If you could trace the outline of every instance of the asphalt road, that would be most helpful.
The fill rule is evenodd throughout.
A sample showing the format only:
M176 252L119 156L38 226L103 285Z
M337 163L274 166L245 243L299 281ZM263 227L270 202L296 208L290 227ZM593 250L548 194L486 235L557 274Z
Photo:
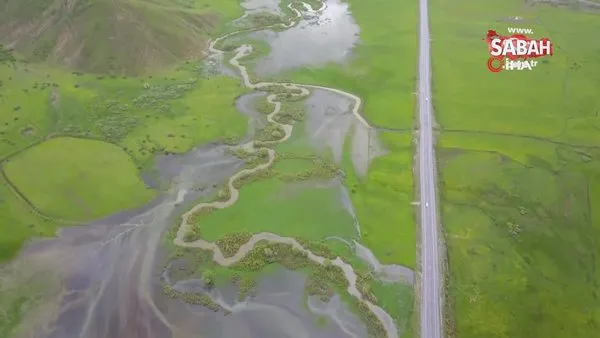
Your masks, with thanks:
M442 280L440 262L440 252L438 242L438 228L436 190L436 170L432 131L433 123L431 97L431 71L430 48L430 37L428 19L428 0L420 0L419 59L418 96L419 120L419 176L420 196L421 246L420 325L421 338L442 338Z

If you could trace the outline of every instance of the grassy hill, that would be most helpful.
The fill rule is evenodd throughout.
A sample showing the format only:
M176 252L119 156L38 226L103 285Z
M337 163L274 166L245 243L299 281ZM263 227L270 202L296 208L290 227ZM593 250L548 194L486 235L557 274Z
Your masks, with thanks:
M240 7L236 0L215 1L201 0L5 0L0 3L0 41L25 56L29 61L38 62L43 61L85 72L135 75L185 59L200 56L209 36L217 32L224 23L239 15Z

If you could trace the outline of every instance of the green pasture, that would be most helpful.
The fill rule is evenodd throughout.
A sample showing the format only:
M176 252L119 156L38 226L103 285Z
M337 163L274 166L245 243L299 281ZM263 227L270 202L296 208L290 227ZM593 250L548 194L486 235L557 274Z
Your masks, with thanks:
M430 12L431 17L433 72L433 91L437 121L443 129L477 131L534 136L576 144L597 144L600 139L598 135L599 111L597 96L600 79L599 55L595 43L595 32L600 26L597 13L588 13L542 5L527 6L516 0L496 4L492 11L486 2L468 1L457 4L442 0L432 0ZM533 71L506 71L492 74L487 68L487 47L484 40L487 30L494 29L500 34L508 35L507 27L529 28L534 30L533 38L548 37L554 43L554 56L543 58ZM508 17L522 16L524 21L506 22Z
M432 41L434 106L441 133L439 141L440 190L442 201L442 221L448 248L448 330L452 338L594 337L600 324L600 269L595 257L600 253L598 221L592 211L600 196L598 183L600 138L597 127L600 104L597 94L600 89L600 56L594 35L600 26L599 13L578 11L576 7L554 7L546 5L526 5L519 0L493 4L473 0L458 3L441 0L430 0ZM490 73L487 69L487 47L483 39L488 29L495 29L501 34L508 35L507 27L529 28L534 30L533 38L547 37L554 43L555 55L544 59L531 71ZM523 21L507 22L508 17L522 16Z
M45 237L54 235L58 225L57 222L43 218L36 214L24 201L14 194L6 180L0 179L0 230L3 234L0 238L0 261L4 261L13 257L18 251L26 240L32 237Z
M388 313L396 322L396 324L401 332L401 337L411 338L415 337L413 319L415 314L413 310L414 292L412 286L398 283L373 282L371 288L372 292L379 301L378 305Z
M64 137L48 140L21 153L6 161L3 167L7 177L22 194L38 209L44 214L63 219L88 220L104 216L122 209L128 209L145 204L154 196L154 192L145 187L138 175L137 169L132 159L119 147L105 142Z
M369 247L383 264L401 264L412 268L416 268L416 228L411 203L414 199L414 191L412 183L413 167L413 147L411 146L412 134L390 133L380 133L383 145L390 153L372 160L367 177L357 177L350 162L349 155L346 155L344 166L346 173L346 184L361 227L362 242Z
M195 87L175 103L181 104L181 112L176 112L171 116L157 115L146 118L141 118L142 122L121 142L123 146L130 150L133 157L142 161L149 159L148 155L153 153L152 149L179 153L184 152L201 143L218 140L238 139L245 134L247 127L246 118L238 112L233 104L237 96L248 91L235 79L224 77L216 77L210 79L200 80Z
M314 181L305 181L286 183L274 178L249 183L241 188L238 201L228 209L215 210L210 214L199 217L197 227L202 238L211 241L217 240L227 233L238 232L245 230L253 233L270 232L284 236L305 238L312 240L320 240L332 235L350 239L357 237L352 218L342 206L338 188L317 188ZM273 170L285 173L296 173L311 167L299 159L283 160L276 165Z
M600 196L596 184L598 165L592 181L584 170L571 162L555 171L539 158L532 158L525 165L497 152L454 150L442 150L453 154L445 154L441 172L443 205L442 216L449 253L449 300L454 313L455 337L591 337L598 322L598 282L600 275L596 273L599 266L594 258L598 251L597 239L600 234L591 207Z

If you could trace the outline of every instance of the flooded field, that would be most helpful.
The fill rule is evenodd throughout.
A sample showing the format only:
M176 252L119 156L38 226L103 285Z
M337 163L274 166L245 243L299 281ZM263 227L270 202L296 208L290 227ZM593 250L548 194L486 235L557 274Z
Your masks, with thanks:
M308 112L307 133L316 148L330 150L337 164L341 162L345 141L351 139L350 155L356 171L359 175L365 175L371 160L386 153L377 137L377 131L366 126L358 120L352 112L353 101L336 93L317 88L306 102Z
M259 31L249 35L253 38L267 41L271 49L270 53L263 59L258 60L255 71L260 77L274 74L297 67L323 65L329 62L344 62L350 57L352 49L359 40L359 28L349 12L348 5L340 0L329 0L325 2L327 7L317 15L308 17L296 26L282 32L274 32L270 30Z
M242 7L246 10L246 14L248 14L256 12L260 12L264 11L274 13L281 13L279 6L279 0L246 0L242 2Z
M160 300L161 281L159 277L162 272L159 256L163 233L173 223L176 216L190 207L190 203L199 198L214 194L218 183L235 173L243 163L238 159L225 153L223 146L216 145L197 148L185 155L167 156L158 160L157 167L161 178L170 180L174 186L172 190L142 209L123 212L85 226L66 228L61 231L56 239L42 240L31 245L13 265L25 267L19 274L30 272L32 276L49 274L57 283L50 286L57 295L44 301L57 312L42 314L40 318L28 318L22 323L24 336L56 338L84 337L88 338L121 337L171 337L170 330L163 313L156 305ZM6 276L23 277L6 272Z
M239 192L232 180L244 170L249 173L259 169L244 169L245 161L229 153L230 146L206 143L185 154L162 156L156 159L155 174L144 177L148 186L164 188L164 192L148 205L136 210L127 210L90 224L63 229L56 238L33 242L12 264L3 268L0 287L6 292L33 292L38 295L35 310L20 322L18 337L43 338L182 338L202 336L209 338L254 337L260 338L303 337L328 338L367 337L367 326L342 300L343 296L337 292L327 302L315 297L306 297L306 276L299 272L282 269L259 278L255 297L241 301L235 298L239 290L230 284L208 289L200 279L171 280L167 252L175 245L195 250L199 248L213 251L213 260L221 266L228 266L242 259L260 241L286 244L305 254L307 260L319 265L337 267L348 285L346 297L354 297L381 323L381 337L397 338L401 331L388 313L363 295L359 288L359 276L352 266L339 258L331 261L312 252L294 239L271 233L257 233L232 256L224 257L217 245L201 240L186 243L180 238L187 221L186 211L200 206L224 186L229 186L230 199L212 203L223 209L235 203ZM357 173L364 176L372 159L385 153L378 141L376 130L369 127L359 114L360 99L341 91L313 86L298 87L291 84L286 89L299 89L303 96L311 91L305 103L306 117L304 129L294 128L294 124L277 123L284 131L282 139L270 141L273 145L287 140L293 132L303 133L316 150L333 154L334 161L341 163L346 138L351 137L350 157ZM272 47L271 53L255 65L258 74L273 74L289 68L345 60L358 38L358 28L349 13L347 4L337 0L329 0L321 13L305 16L305 20L283 32L260 31L254 35L266 40ZM268 98L277 108L268 116L256 111L255 102L268 94L258 91L238 97L234 104L240 112L248 117L248 133L237 149L256 152L259 147L252 139L273 120L280 107L272 93ZM381 265L370 250L356 241L340 238L353 248L356 256L370 266L373 274L388 282L414 283L413 271L404 267ZM347 191L339 177L325 182L312 181L290 184L290 190L314 188L319 184L339 191L339 205L351 215L359 238L360 227ZM165 284L180 292L208 296L222 310L214 311L163 294ZM278 11L277 1L257 0L243 3L248 12L264 10ZM247 87L257 89L268 87L270 83L250 84L247 72L234 58L231 62L239 70L228 75L240 77ZM180 225L177 238L164 249L166 231ZM269 162L261 165L267 169L274 161L275 151L268 148ZM223 69L221 53L212 58ZM20 284L29 282L34 286L24 291ZM240 48L237 58L249 50ZM46 283L33 283L42 278Z
M174 288L182 292L206 293L229 314L225 315L221 312L214 312L200 306L189 305L187 310L198 317L197 329L201 328L206 338L234 337L264 338L297 337L334 338L359 337L366 337L366 328L354 314L346 309L339 296L335 295L329 302L325 303L316 298L312 297L305 299L304 293L306 277L300 273L283 269L262 278L258 283L256 297L242 301L237 300L238 291L236 287L224 287L216 289L207 290L200 280L186 280L175 283ZM319 326L318 320L322 322Z
M263 128L267 125L267 120L264 114L262 114L256 110L255 106L257 101L262 98L266 97L266 93L262 92L257 92L240 96L236 101L236 106L237 110L248 117L248 134L243 142L247 142L254 137L257 131Z

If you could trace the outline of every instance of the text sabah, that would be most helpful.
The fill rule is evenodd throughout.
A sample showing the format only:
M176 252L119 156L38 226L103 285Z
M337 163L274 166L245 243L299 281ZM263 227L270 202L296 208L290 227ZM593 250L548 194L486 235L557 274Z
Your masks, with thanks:
M550 55L552 54L552 46L550 41L546 39L538 40L524 40L515 38L507 39L502 39L496 38L491 41L490 47L491 46L490 54L493 56L521 56L530 57Z

